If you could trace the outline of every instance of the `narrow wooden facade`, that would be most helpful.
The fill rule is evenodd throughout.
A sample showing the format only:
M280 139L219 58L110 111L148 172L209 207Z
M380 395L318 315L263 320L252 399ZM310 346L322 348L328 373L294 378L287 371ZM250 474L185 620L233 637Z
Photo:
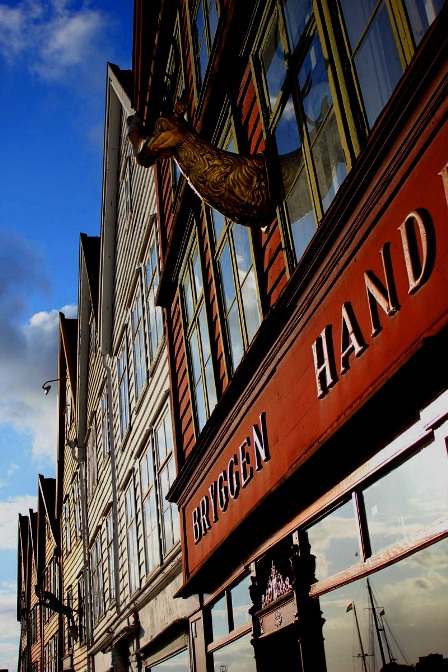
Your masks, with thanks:
M418 590L399 591L399 572L410 582L427 582L434 571L446 583L447 485L447 297L448 134L447 117L447 8L442 1L423 8L416 2L344 2L160 0L149 5L136 0L134 27L134 107L145 126L145 135L154 139L167 124L182 90L186 90L188 122L202 138L222 149L245 155L265 153L276 214L268 227L236 225L200 199L169 157L154 164L163 265L158 300L165 309L178 476L168 495L180 507L184 582L178 596L200 595L201 607L190 619L191 665L194 670L346 670L352 663L352 616L364 587L376 634L370 645L361 626L355 648L361 666L375 655L380 670L397 661L427 670L432 652L448 658L443 632L443 595L432 588L420 605ZM390 609L397 634L406 638L407 657L393 649L383 618ZM170 156L195 149L176 137ZM399 615L398 602L414 612L414 626ZM434 489L426 480L435 473Z

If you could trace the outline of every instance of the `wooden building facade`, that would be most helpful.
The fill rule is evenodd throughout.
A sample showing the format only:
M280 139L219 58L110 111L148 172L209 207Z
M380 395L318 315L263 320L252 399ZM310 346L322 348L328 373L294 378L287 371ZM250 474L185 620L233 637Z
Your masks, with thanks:
M183 584L177 596L199 595L200 607L190 618L190 669L241 672L272 669L341 672L352 666L353 655L363 670L371 669L370 657L379 661L374 669L388 669L398 662L423 670L448 657L445 635L448 515L447 503L448 367L446 356L448 309L448 237L447 8L443 2L312 0L160 0L151 3L135 0L132 104L145 127L135 145L138 162L155 173L162 266L157 301L165 310L178 475L167 496L179 506L183 555ZM228 171L224 187L210 176L238 154L259 165L258 152L266 163L272 216L246 226L237 223L208 195L214 187L225 195L241 177ZM371 642L362 622L368 612L373 620ZM386 621L404 646L395 646ZM246 186L247 203L258 199ZM185 106L188 128L179 121Z

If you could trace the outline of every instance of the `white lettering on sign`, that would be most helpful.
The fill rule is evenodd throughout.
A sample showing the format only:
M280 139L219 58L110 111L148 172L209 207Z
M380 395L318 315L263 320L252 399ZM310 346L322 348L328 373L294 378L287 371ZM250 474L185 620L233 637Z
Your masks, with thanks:
M428 280L434 267L436 246L434 225L428 212L424 210L416 210L409 213L402 224L398 228L408 279L408 294L415 294ZM384 282L370 270L364 271L364 280L372 328L371 335L375 338L381 331L380 310L390 318L400 310L395 284L390 248L390 242L386 242L380 250L383 268ZM312 344L312 349L318 398L323 398L338 381L335 347L333 341L333 326L329 323ZM351 302L346 300L342 305L341 326L341 341L339 353L339 375L345 374L349 370L352 357L360 357L366 350L368 346L365 340ZM448 201L448 164L441 173L446 196Z
M255 474L263 469L265 463L269 461L270 456L266 426L266 415L264 411L259 417L259 424L253 425L252 432L252 440L247 436L241 444L237 452L230 457L226 469L222 470L208 488L208 492L203 496L198 505L192 512L192 522L194 541L197 545L205 535L227 510L232 500L237 500L243 490L248 486Z

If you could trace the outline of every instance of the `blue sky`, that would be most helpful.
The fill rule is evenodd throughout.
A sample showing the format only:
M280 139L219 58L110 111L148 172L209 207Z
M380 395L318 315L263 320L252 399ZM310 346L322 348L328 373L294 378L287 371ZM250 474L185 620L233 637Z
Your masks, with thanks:
M36 507L38 473L54 477L56 450L56 385L47 397L40 388L43 382L57 376L57 331L59 310L71 317L76 315L79 238L80 232L98 236L100 228L102 157L107 62L111 61L124 69L131 67L133 0L0 0L0 437L0 668L17 669L19 627L16 621L17 527L18 515Z

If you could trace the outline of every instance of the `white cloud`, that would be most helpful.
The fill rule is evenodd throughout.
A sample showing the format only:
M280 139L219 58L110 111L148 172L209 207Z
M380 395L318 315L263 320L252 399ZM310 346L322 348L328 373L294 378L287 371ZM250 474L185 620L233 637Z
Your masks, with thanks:
M46 396L42 390L42 384L47 380L57 378L56 368L57 362L57 343L59 316L59 310L53 310L49 312L40 312L32 316L26 324L11 329L15 335L15 342L10 348L4 344L0 351L0 363L2 371L0 382L0 423L9 423L18 433L29 435L32 439L33 456L40 463L48 460L53 464L55 458L57 421L56 414L57 395ZM68 317L76 316L76 306L65 306L60 310Z
M18 464L12 463L11 464L7 470L7 474L9 478L19 469L20 469L20 466Z
M0 582L0 659L2 668L12 671L17 669L18 649L18 639L20 628L19 624L16 619L16 614L17 596L16 594L17 588L16 584L8 582Z
M41 386L48 379L57 378L57 346L59 311L55 309L48 312L39 312L26 321L25 317L30 289L46 289L44 266L37 251L25 240L17 235L0 231L0 321L1 325L0 342L0 424L9 424L17 433L31 437L33 456L40 464L54 464L55 459L57 422L56 415L56 393L45 397ZM67 318L76 316L76 307L72 305L60 308Z
M27 63L30 71L36 73L44 80L65 82L68 77L70 84L82 75L84 87L93 74L95 78L97 68L92 68L93 62L104 64L100 75L104 78L105 64L107 60L106 51L106 44L108 40L108 30L112 24L111 16L102 10L92 8L89 3L84 3L79 7L72 7L72 3L65 0L23 0L12 7L0 2L0 55L13 65L19 56Z
M24 495L0 501L0 550L16 550L18 542L18 514L28 515L30 509L37 510L37 496ZM0 598L2 595L2 590L0 587ZM3 596L0 601L3 603Z

